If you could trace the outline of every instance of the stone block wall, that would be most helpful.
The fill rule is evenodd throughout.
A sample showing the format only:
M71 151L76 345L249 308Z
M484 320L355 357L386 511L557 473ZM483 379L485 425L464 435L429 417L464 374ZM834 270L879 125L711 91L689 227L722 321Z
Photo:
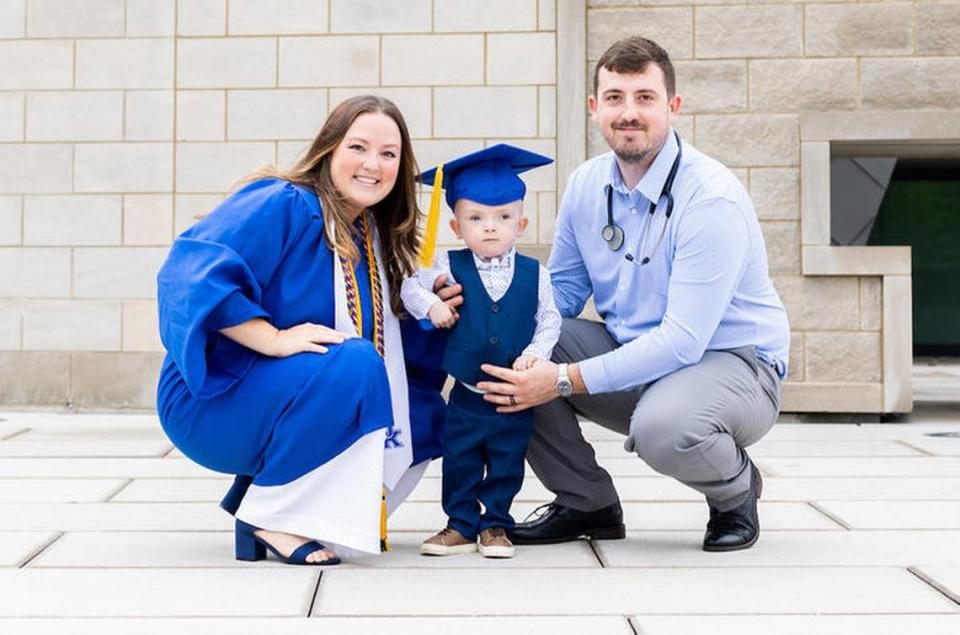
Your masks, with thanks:
M0 405L152 408L161 348L156 327L155 274L175 236L218 203L238 178L264 164L290 164L315 135L329 111L345 97L373 91L393 99L405 114L420 165L424 167L503 140L556 156L556 0L83 0L0 0ZM528 176L530 228L524 240L529 247L550 243L557 174L552 167Z
M884 380L883 278L879 275L811 275L804 261L806 240L802 231L801 113L887 111L895 121L897 111L924 109L958 110L960 94L960 2L713 0L693 1L587 0L585 69L590 92L595 61L614 40L630 34L641 34L661 43L676 61L678 92L685 97L678 129L688 141L727 164L749 189L764 231L774 281L788 310L793 330L789 383L785 392L785 410L888 411L881 388ZM599 134L588 125L588 156L608 150Z

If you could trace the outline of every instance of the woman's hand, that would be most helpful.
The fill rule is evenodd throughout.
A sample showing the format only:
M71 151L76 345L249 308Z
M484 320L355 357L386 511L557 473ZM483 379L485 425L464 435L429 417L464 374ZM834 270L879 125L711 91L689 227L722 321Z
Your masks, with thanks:
M267 354L272 356L281 358L291 356L302 352L325 353L329 350L324 344L339 344L352 336L321 325L307 322L289 328L277 331L271 349Z

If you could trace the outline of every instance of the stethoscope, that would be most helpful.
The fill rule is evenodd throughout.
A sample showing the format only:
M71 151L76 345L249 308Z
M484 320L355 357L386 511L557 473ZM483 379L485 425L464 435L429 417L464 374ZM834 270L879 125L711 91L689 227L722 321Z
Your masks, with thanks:
M666 217L659 236L651 253L643 257L638 263L632 253L627 253L624 258L636 265L647 265L659 247L665 234L667 223L673 211L674 201L672 194L672 186L678 170L682 155L682 144L678 133L674 131L675 138L677 142L678 151L658 198L650 203L648 212L652 216L655 212L659 202L665 195L667 198ZM623 229L613 221L613 199L614 187L608 183L605 187L606 198L607 224L601 229L601 236L611 250L615 252L621 249L625 241L625 235ZM641 254L646 242L646 231L641 244Z

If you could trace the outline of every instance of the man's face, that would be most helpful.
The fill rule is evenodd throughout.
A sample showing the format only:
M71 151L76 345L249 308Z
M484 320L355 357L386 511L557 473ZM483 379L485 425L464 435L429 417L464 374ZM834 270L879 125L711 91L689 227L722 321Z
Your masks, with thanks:
M649 63L642 73L620 74L601 67L598 74L597 94L588 97L588 106L592 120L598 125L606 141L621 161L632 164L652 161L665 141L670 126L678 112L683 99L678 95L668 99L663 73L657 64Z

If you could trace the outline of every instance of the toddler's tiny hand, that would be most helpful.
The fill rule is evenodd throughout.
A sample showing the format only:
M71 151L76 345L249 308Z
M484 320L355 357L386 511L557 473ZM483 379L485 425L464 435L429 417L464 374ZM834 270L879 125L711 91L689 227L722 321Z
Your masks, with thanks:
M532 368L538 360L538 358L532 355L521 355L513 362L513 369L519 371L526 370Z
M455 324L456 320L453 310L444 302L438 302L429 308L428 316L435 327L440 328L450 328Z

